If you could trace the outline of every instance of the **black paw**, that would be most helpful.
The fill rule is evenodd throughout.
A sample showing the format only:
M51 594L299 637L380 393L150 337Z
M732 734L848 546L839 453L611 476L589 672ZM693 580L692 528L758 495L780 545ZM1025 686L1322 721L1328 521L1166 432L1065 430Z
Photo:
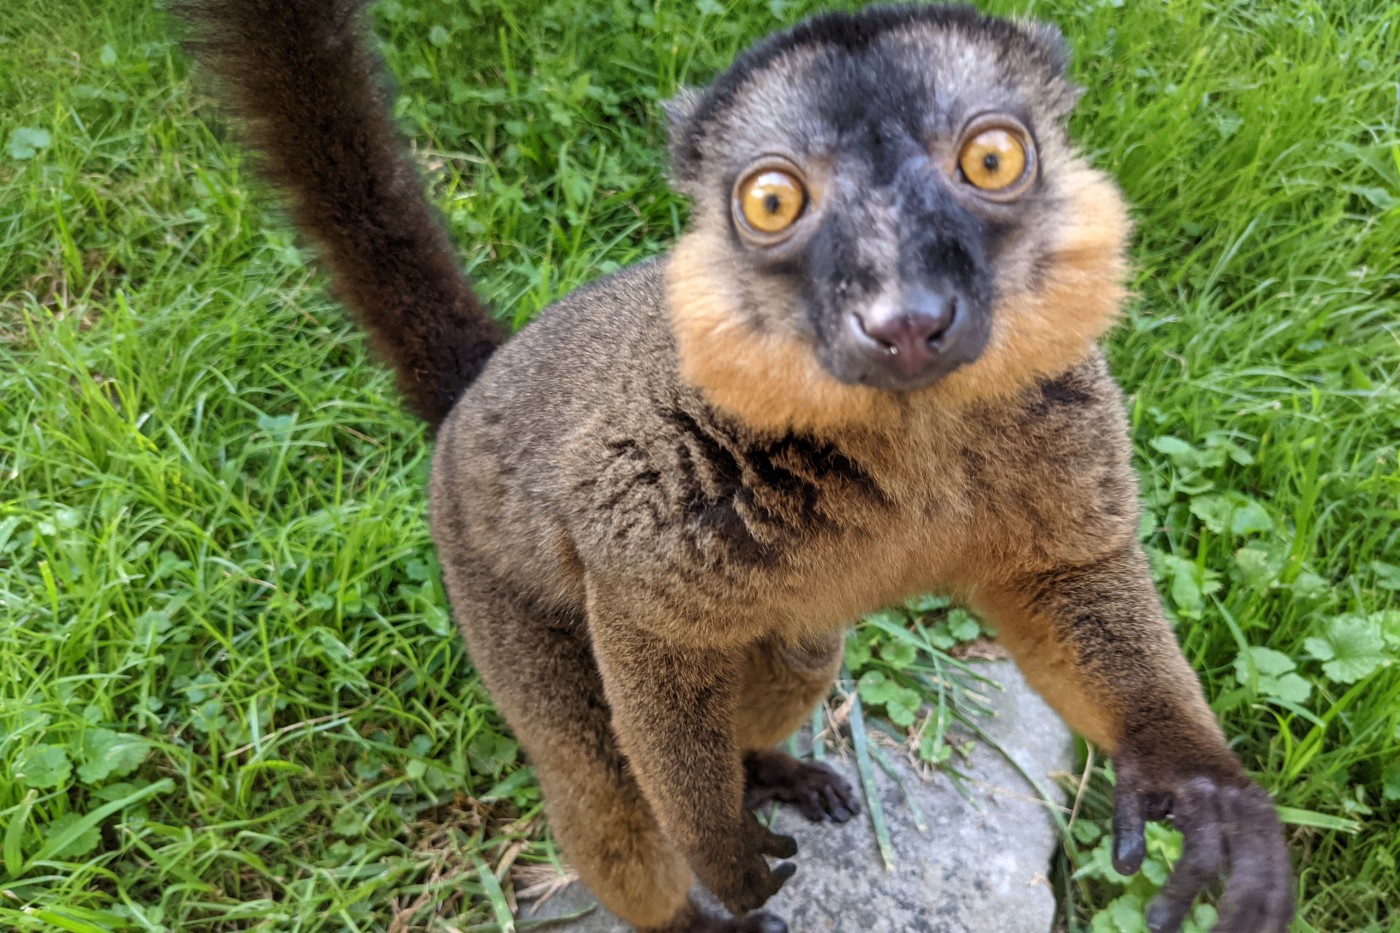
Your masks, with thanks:
M751 753L745 760L746 781L745 804L751 810L772 801L792 805L807 819L814 822L829 820L842 824L860 812L859 802L850 784L828 766L819 762L802 762L775 751Z
M793 876L797 868L790 862L781 862L770 868L760 855L754 863L735 873L726 885L714 885L711 889L731 913L740 915L759 908L782 887L785 882Z
M731 921L733 925L727 928L735 933L788 933L788 925L780 918L772 914L760 911L741 918L737 918Z
M770 867L767 858L789 858L797 852L794 838L773 833L752 814L744 812L740 823L726 832L721 832L712 837L713 846L692 856L692 866L700 880L724 905L731 914L740 917L757 910L793 876L797 868L791 862L783 861Z
M665 933L788 933L788 926L784 920L768 912L759 911L735 918L721 918L706 914L695 909L692 904L689 922L668 927Z
M1196 899L1222 876L1226 879L1215 930L1219 933L1286 933L1294 912L1290 864L1272 799L1254 783L1199 775L1177 780L1166 779L1130 762L1120 764L1114 816L1114 865L1122 875L1137 872L1144 855L1143 822L1170 816L1184 838L1184 851L1168 882L1147 909L1147 928L1154 933L1177 933Z

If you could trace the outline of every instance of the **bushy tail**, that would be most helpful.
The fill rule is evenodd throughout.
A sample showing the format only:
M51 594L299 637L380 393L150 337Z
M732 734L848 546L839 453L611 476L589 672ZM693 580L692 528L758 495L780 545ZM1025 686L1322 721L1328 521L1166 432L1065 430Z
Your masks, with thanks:
M250 145L260 153L265 176L288 197L295 225L314 241L331 272L333 290L369 332L373 346L392 364L410 408L436 426L503 338L460 270L456 253L425 194L406 144L391 118L385 68L370 40L362 0L177 0L176 11L188 26L190 51L219 81Z

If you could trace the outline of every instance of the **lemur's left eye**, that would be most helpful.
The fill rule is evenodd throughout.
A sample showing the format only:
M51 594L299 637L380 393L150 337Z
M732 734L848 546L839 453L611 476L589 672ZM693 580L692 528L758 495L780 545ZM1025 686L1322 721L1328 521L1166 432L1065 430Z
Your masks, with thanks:
M990 193L1003 192L1015 185L1026 176L1029 156L1026 144L1019 135L1007 128L991 127L972 135L964 144L958 158L958 163L964 178L977 189Z
M763 168L746 177L737 187L735 194L735 206L744 223L755 233L762 237L771 237L782 233L794 224L804 212L808 202L808 192L802 181L794 174L779 168Z

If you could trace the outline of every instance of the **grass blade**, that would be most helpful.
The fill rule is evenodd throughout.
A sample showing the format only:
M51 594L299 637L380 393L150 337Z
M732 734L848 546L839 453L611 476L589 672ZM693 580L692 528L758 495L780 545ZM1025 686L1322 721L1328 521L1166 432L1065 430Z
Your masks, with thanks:
M61 851L80 836L99 825L107 817L125 808L155 795L172 792L175 782L167 778L142 788L122 798L108 803L90 812L61 831L47 838L33 858L25 863L21 873L33 865L50 858L53 853Z
M30 790L20 804L16 806L6 827L3 845L3 862L7 875L13 879L19 877L23 871L23 862L21 849L24 830L28 821L28 817L37 796L37 791Z
M868 810L882 860L886 870L893 870L896 864L892 843L875 782L868 740L859 696L852 685L850 689L851 703L850 724L857 767Z
M1336 831L1352 834L1360 833L1363 824L1358 820L1326 814L1310 810L1281 806L1276 808L1280 820L1286 824Z
M479 857L472 856L485 895L490 905L501 933L515 933L516 929L513 915L508 901L497 877Z
M911 810L916 828L923 834L927 834L927 823L923 811L914 794L910 793L904 778L895 767L884 750L877 745L869 745L869 749L875 759L888 776L896 782L904 796L905 801Z

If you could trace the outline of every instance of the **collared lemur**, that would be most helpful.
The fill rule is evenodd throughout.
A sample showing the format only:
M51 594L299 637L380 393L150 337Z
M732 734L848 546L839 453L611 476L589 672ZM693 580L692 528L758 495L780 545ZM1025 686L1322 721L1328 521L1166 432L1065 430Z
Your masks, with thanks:
M988 618L1035 686L1073 727L1115 758L1115 865L1129 874L1144 858L1143 824L1170 814L1185 834L1185 855L1147 915L1153 931L1175 931L1198 894L1227 874L1217 930L1277 933L1293 914L1289 860L1272 803L1231 753L1164 616L1143 555L1123 400L1096 344L1124 302L1126 211L1115 186L1073 149L1065 125L1078 93L1067 77L1065 44L1053 27L988 18L965 6L898 6L819 16L756 44L705 90L684 93L668 107L673 180L694 205L689 228L670 253L578 289L505 341L466 282L390 113L389 98L358 0L184 0L195 52L221 81L251 144L330 270L334 288L394 367L408 404L437 429L429 514L454 612L477 670L535 766L554 833L584 881L608 908L642 931L783 931L782 920L757 911L792 873L793 840L768 832L745 806L763 798L796 803L810 818L848 819L857 804L835 774L772 749L830 689L848 624L862 613L931 589L950 593ZM736 917L708 917L687 896L696 876Z

